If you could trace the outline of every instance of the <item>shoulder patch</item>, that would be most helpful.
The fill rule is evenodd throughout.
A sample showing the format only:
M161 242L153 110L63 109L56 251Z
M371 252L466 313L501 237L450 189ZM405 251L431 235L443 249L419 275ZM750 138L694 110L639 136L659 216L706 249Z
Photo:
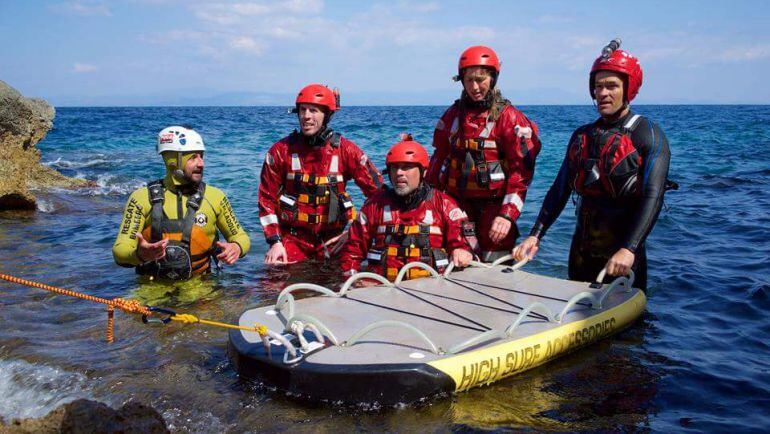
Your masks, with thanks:
M265 160L264 158L265 164L267 164L269 166L273 166L274 164L274 160L272 156L268 150L265 155Z
M194 220L195 224L200 227L205 227L208 221L208 216L204 213L201 212L196 214Z
M463 219L467 219L467 215L464 211L459 208L455 208L450 211L448 215L451 221L457 221Z
M443 121L443 119L439 119L435 127L436 130L441 130L445 129L445 125Z

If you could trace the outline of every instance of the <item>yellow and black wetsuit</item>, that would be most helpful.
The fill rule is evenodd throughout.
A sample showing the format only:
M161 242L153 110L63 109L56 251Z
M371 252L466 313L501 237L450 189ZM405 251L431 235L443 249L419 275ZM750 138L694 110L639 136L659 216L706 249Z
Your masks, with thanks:
M177 186L167 179L152 182L145 188L140 188L132 193L125 207L118 235L113 247L113 254L116 264L127 267L136 267L138 273L176 280L180 280L207 272L210 268L210 258L214 250L218 229L228 242L237 243L241 249L241 257L246 255L250 247L250 238L238 221L228 199L220 189L202 183L196 186ZM138 241L136 235L140 230L147 241L154 242L166 238L170 240L166 253L166 259L144 263L137 256Z

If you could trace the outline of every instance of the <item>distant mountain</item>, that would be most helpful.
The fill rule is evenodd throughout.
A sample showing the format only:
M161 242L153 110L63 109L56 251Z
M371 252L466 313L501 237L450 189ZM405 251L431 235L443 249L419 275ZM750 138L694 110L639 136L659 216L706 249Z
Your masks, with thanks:
M123 94L92 96L72 95L47 98L56 106L250 106L291 106L296 94L292 92L235 91L223 92L180 89L173 93L165 94ZM370 91L347 91L342 90L342 106L409 106L413 105L446 106L459 97L459 91L455 89L444 89L392 92ZM502 94L516 105L590 105L591 101L582 89L572 92L556 88L535 88L533 89L504 89ZM664 101L658 98L641 95L636 102L642 104L759 104L762 102L748 102L753 98L720 102L696 98L670 98Z

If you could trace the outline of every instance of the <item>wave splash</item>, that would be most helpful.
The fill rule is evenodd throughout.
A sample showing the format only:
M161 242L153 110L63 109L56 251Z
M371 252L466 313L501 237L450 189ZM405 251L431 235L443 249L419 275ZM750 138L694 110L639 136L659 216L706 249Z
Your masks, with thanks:
M107 167L111 167L122 162L122 160L109 158L104 154L96 154L90 159L83 161L74 161L66 160L59 156L56 160L42 163L45 165L57 169L74 169L100 167L102 166Z
M7 420L14 419L42 417L61 405L82 398L93 398L87 386L87 377L83 374L66 371L62 369L45 365L32 364L22 360L0 360L0 397L0 417Z

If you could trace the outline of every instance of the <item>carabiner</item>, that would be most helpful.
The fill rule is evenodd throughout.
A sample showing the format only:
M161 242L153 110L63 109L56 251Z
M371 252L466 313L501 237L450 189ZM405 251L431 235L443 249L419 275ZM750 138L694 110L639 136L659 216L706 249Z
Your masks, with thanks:
M176 312L170 309L156 307L146 306L150 312L155 312L163 314L168 315L168 316L161 318L151 318L144 314L142 316L142 322L146 324L167 324L171 321L171 317L175 316Z

